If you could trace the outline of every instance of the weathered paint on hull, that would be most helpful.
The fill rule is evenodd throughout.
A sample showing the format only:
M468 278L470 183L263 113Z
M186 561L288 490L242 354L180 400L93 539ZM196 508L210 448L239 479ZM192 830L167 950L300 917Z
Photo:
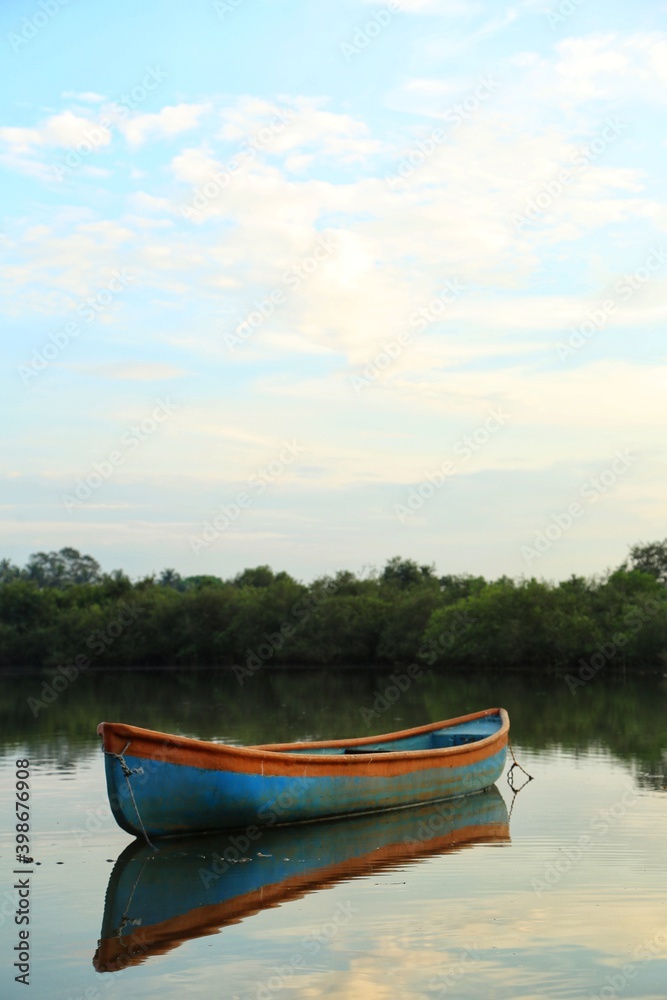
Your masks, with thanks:
M276 744L259 747L237 747L164 734L116 723L101 723L97 730L103 737L109 798L117 823L131 834L159 837L222 829L306 822L333 816L392 809L474 793L492 785L504 770L510 720L503 709L491 709L455 719L383 736L315 743Z
M474 793L490 786L502 775L507 754L504 747L490 758L457 767L437 767L390 777L357 775L309 777L241 774L159 762L152 768L146 766L146 760L126 754L125 761L131 769L142 768L144 772L131 776L132 792L146 832L155 837L178 835L194 831L296 823L332 816L391 809ZM141 836L141 827L118 759L106 756L107 783L112 809L119 825L133 835Z

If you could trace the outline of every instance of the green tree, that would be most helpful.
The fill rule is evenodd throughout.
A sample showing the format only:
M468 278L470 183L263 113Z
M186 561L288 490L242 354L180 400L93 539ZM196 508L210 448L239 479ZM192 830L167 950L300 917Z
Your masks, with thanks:
M19 568L13 564L12 564L10 560L3 558L0 562L0 585L7 583L20 578L21 572Z
M158 585L165 587L169 587L173 589L181 591L185 589L185 583L179 573L175 569L169 568L162 571L158 580Z
M463 574L455 575L451 574L440 577L439 581L442 592L448 604L463 598L480 593L487 585L487 581L482 576L474 576L467 574Z
M60 588L76 584L89 584L98 582L101 578L100 564L91 556L80 554L78 550L67 546L58 552L54 551L48 553L40 552L31 555L25 570L25 577L41 587L55 587Z
M630 563L632 568L653 575L662 585L667 585L667 539L660 542L646 543L640 543L631 547L630 552Z
M436 579L433 566L419 565L412 560L395 556L388 561L380 577L381 583L392 585L404 589L417 584L430 583L435 583Z
M434 662L447 663L474 668L511 667L543 668L568 665L578 655L583 655L595 648L595 644L601 637L599 626L575 594L560 591L534 579L517 582L504 578L489 585L478 593L434 612L426 629L421 654L429 665Z
M267 565L263 565L251 569L249 568L237 574L233 582L238 587L244 587L248 586L257 587L269 587L274 582L275 576L272 569Z
M424 631L433 613L443 600L437 588L428 587L412 587L406 591L398 591L399 599L384 600L385 613L382 620L382 627L378 638L376 655L378 660L392 664L397 663L408 663L416 659Z

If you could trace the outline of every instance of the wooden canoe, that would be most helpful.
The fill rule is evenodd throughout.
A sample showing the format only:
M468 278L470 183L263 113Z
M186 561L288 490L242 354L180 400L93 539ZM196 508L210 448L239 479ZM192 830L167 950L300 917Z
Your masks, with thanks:
M156 732L119 723L102 722L98 727L105 755L106 780L111 807L118 824L130 834L154 838L225 829L245 828L252 831L271 826L398 808L470 794L487 788L501 776L505 763L510 720L505 709L495 708L403 731L372 737L322 742L307 742L241 747Z
M168 952L189 940L212 934L268 908L279 906L344 882L417 863L428 858L484 844L505 844L509 842L508 810L497 788L493 787L484 792L394 812L334 819L322 822L262 830L260 838L251 843L245 834L210 834L162 841L158 850L136 839L121 853L112 871L107 889L100 939L93 963L97 972L115 972Z

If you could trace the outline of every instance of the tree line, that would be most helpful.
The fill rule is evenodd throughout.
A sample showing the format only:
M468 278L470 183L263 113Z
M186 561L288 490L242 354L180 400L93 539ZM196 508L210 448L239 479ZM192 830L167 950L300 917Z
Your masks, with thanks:
M390 667L415 663L434 669L518 669L572 672L573 683L584 682L604 667L634 671L667 667L667 540L633 546L623 565L596 578L573 576L559 584L533 578L491 580L466 574L437 575L435 568L399 557L390 558L382 570L360 577L346 569L306 584L264 565L246 570L227 580L212 575L183 577L172 568L132 582L124 572L103 573L95 559L72 548L32 555L24 568L0 560L0 668L109 667L230 667L242 678L263 667L277 665Z

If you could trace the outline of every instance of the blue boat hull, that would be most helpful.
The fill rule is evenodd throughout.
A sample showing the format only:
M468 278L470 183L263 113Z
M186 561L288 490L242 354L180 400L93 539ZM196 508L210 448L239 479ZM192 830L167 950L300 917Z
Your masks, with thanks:
M503 748L488 759L458 767L438 767L391 777L359 775L299 777L295 776L238 774L164 762L150 762L128 754L124 757L127 766L136 773L131 776L132 797L119 760L106 756L106 778L112 810L119 825L132 835L142 835L141 823L149 836L160 837L199 831L255 826L260 827L316 820L324 817L394 809L422 803L471 794L493 785L504 771L507 750Z

